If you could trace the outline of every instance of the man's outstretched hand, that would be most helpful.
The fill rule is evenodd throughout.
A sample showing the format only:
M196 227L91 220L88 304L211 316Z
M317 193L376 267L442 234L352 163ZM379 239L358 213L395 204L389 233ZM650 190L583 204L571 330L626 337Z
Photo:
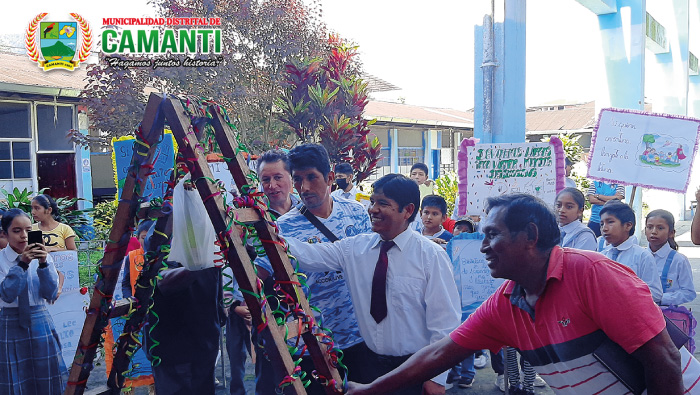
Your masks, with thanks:
M365 395L376 394L376 391L371 391L370 384L363 384L352 382L348 382L348 391L345 393L348 395ZM423 385L422 395L445 395L445 387L430 380L427 380Z
M430 380L427 381L423 383L423 395L445 395L445 387Z
M349 381L351 382L348 382L348 389L346 393L348 395L360 395L369 394L368 389L369 385L367 384L362 384L353 382Z

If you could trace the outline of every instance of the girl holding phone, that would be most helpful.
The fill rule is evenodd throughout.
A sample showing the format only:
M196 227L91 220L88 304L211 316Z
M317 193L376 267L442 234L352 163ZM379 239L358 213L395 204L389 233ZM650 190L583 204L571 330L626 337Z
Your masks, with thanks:
M52 320L46 308L46 303L55 300L58 290L58 274L51 258L48 254L44 245L38 243L28 244L28 234L32 226L29 216L18 208L6 211L0 223L2 230L8 241L8 246L0 252L0 394L61 394L66 383L67 373L61 354L59 339Z

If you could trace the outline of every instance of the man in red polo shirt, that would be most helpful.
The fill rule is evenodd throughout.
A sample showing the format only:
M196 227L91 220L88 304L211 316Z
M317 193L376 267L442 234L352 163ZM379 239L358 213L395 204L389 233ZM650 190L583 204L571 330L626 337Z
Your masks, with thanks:
M480 250L485 254L492 276L508 280L451 335L420 350L398 368L368 385L351 383L349 394L376 394L391 393L399 388L416 384L454 365L476 350L487 348L495 351L506 345L517 348L557 394L619 394L628 392L627 388L593 356L594 350L608 337L641 362L644 368L648 394L683 394L684 386L691 390L693 383L682 383L681 366L689 366L691 355L684 352L683 363L665 328L663 315L653 301L648 287L629 269L597 253L559 247L559 232L555 218L549 207L539 199L526 194L511 194L487 199L488 214L483 229L485 236Z

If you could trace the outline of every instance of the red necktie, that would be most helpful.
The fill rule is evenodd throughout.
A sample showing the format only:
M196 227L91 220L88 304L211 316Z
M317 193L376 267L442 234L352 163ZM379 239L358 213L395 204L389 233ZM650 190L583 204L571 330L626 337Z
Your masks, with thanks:
M380 323L387 315L386 288L386 283L388 263L387 251L396 244L391 240L389 241L383 241L380 247L380 251L378 260L376 264L372 282L371 301L370 313L377 323Z

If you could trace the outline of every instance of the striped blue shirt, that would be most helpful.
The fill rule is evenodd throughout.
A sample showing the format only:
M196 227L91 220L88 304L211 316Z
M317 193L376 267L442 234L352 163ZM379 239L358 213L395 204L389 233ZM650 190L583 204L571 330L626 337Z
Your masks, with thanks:
M334 342L342 349L348 348L363 341L360 333L349 291L344 277L344 273L339 271L319 272L308 272L300 271L307 276L305 293L310 296L309 301L311 305L321 309L323 327L332 330ZM317 218L340 239L350 236L365 233L371 233L371 223L367 212L360 203L337 197L333 197L333 207L331 215L327 218ZM330 242L296 207L280 217L277 222L282 237L291 238L310 243ZM256 259L255 264L271 273L274 273L267 257Z

